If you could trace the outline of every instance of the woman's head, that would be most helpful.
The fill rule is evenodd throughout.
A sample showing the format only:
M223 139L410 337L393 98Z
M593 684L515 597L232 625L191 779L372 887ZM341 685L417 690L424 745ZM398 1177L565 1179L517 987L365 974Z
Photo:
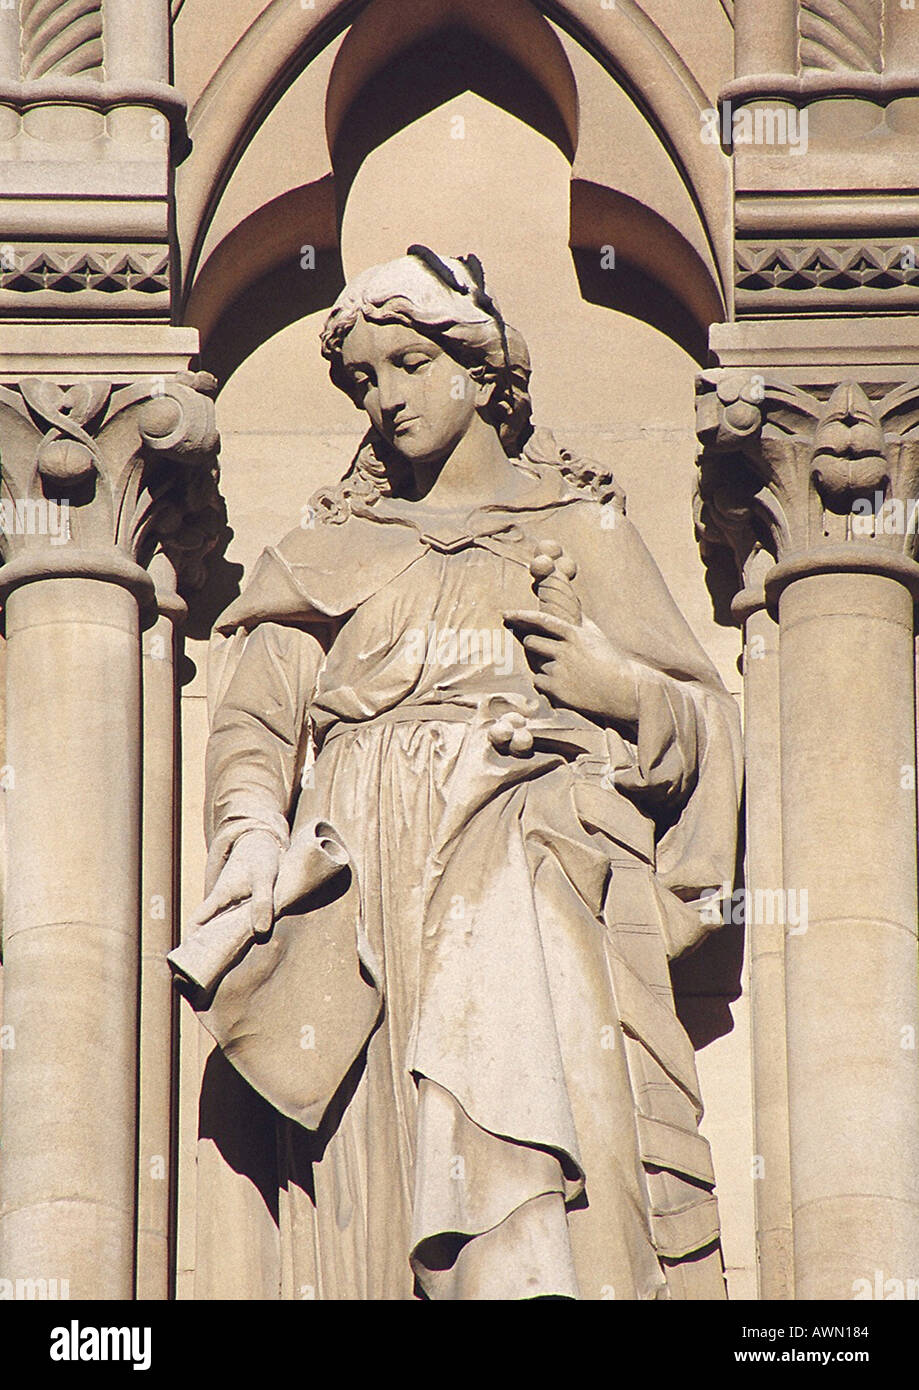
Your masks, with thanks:
M486 292L479 264L472 256L467 260L441 259L419 246L413 253L365 272L347 286L332 309L322 332L322 351L329 360L331 379L367 412L376 431L389 446L408 461L426 461L451 449L476 413L493 425L507 454L516 457L531 432L528 353L521 335L506 325Z

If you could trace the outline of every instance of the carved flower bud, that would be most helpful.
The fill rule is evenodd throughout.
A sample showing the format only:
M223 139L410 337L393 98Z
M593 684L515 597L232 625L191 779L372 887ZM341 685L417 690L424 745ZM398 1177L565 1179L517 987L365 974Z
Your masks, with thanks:
M182 421L182 408L177 400L164 394L153 398L142 409L139 420L141 435L152 440L162 440L177 430Z
M581 608L579 599L571 584L578 571L576 560L565 554L560 543L553 540L537 542L536 553L530 564L530 572L535 581L534 587L541 609L555 616L578 624L581 620Z
M742 374L734 373L725 376L717 382L716 393L719 400L726 406L738 401L741 397L743 386Z
M852 383L843 383L833 394L827 405L827 412L816 431L813 466L823 500L843 501L852 493L869 493L881 487L888 470L882 429L864 392Z
M570 557L566 556L560 543L553 540L537 542L536 553L530 563L530 573L539 583L554 573L558 573L567 579L573 579L577 572L576 562Z
M724 414L725 420L732 430L741 435L750 433L757 429L760 423L761 416L758 407L741 399L725 407Z
M43 478L50 479L62 484L73 484L90 475L95 469L95 462L91 450L85 445L75 440L63 438L45 439L39 448L37 462L38 470Z
M527 726L525 717L518 712L512 711L504 714L491 725L488 730L489 741L496 749L518 755L524 755L532 751L534 743L533 735Z
M529 729L524 728L514 732L509 743L509 749L511 753L519 756L528 754L532 751L534 744L534 739L532 734Z
M881 456L850 458L820 453L815 459L815 475L822 495L826 498L846 498L850 493L868 494L879 489L883 483L887 470L886 460Z

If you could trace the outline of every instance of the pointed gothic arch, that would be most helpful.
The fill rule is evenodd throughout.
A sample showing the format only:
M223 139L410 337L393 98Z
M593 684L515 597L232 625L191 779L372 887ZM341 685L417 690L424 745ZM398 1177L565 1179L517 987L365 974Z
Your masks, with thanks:
M586 297L647 320L701 360L708 325L725 316L727 269L723 241L730 174L722 152L700 140L700 115L711 101L666 37L631 0L619 0L614 11L573 0L538 4L524 0L486 8L465 0L400 0L397 15L392 0L318 0L307 9L272 0L220 65L189 115L193 154L180 174L178 240L186 278L185 321L201 329L204 361L223 379L265 336L329 302L341 280L338 234L347 193L364 157L389 136L462 90L475 90L551 139L572 163L570 243ZM299 76L308 79L318 53L344 32L324 90L324 175L262 201L256 189L244 214L225 228L220 221L226 189L245 185L245 154L266 119ZM612 94L626 92L635 118L651 133L662 158L652 187L619 168L617 145L599 107ZM608 243L643 291L629 296L590 277L590 261ZM583 91L549 19L567 31L599 65ZM319 273L307 286L297 273L306 225ZM597 108L584 130L580 117L587 101Z

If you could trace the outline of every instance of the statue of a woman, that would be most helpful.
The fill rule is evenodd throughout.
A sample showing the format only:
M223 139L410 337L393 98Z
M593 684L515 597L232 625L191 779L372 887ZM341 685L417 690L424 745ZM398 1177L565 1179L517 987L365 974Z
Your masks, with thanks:
M312 518L264 554L246 590L220 620L227 643L207 758L209 894L196 919L200 936L246 914L228 966L192 999L230 1061L277 1110L285 1207L285 1290L336 1299L723 1298L724 1289L710 1151L698 1129L701 1107L692 1047L675 1014L667 963L706 935L702 894L733 876L740 745L735 707L675 606L609 475L562 452L531 424L527 348L488 295L477 258L443 259L415 246L407 256L359 275L335 303L321 338L333 379L370 418L367 436L343 482L314 498Z

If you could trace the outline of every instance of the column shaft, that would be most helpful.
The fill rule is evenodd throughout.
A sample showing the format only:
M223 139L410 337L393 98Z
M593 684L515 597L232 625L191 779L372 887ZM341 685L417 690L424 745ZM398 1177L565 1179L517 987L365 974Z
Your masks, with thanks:
M784 926L778 914L773 921L760 920L751 912L747 932L747 949L750 955L755 1151L762 1164L756 1171L755 1191L760 1298L771 1300L793 1298L793 1266L785 1019ZM758 889L770 894L783 883L780 800L777 794L780 771L780 730L778 626L763 607L749 614L745 627L744 685L746 793L746 886L755 897Z
M127 81L131 79L144 79L164 82L168 80L170 35L169 0L105 0L103 12L105 77L110 81Z
M796 1298L851 1299L856 1279L906 1279L919 1274L919 1111L915 1043L919 1021L917 966L916 816L913 777L915 738L912 599L904 584L881 573L809 573L791 582L780 597L783 852L786 889L808 892L807 928L786 938L786 974L789 1106Z
M175 632L171 618L162 615L143 639L143 687L144 739L140 1023L140 1083L138 1121L138 1228L136 1297L167 1299L171 1286L172 1206L174 1179L173 1139L175 998L166 956L175 943L175 841L176 805Z
M20 27L18 5L14 8L0 8L0 79L7 81L18 81L20 77Z
M14 1046L5 1052L0 1160L0 1271L5 1278L67 1281L73 1298L128 1298L132 1295L134 1254L140 803L140 669L137 601L120 585L87 578L43 578L17 588L7 597L7 761L16 782L7 794L9 862L15 867L8 886L4 942L4 1021L15 1029Z
M771 4L764 4L762 0L735 0L735 78L771 73L794 74L797 70L797 0L778 0Z

